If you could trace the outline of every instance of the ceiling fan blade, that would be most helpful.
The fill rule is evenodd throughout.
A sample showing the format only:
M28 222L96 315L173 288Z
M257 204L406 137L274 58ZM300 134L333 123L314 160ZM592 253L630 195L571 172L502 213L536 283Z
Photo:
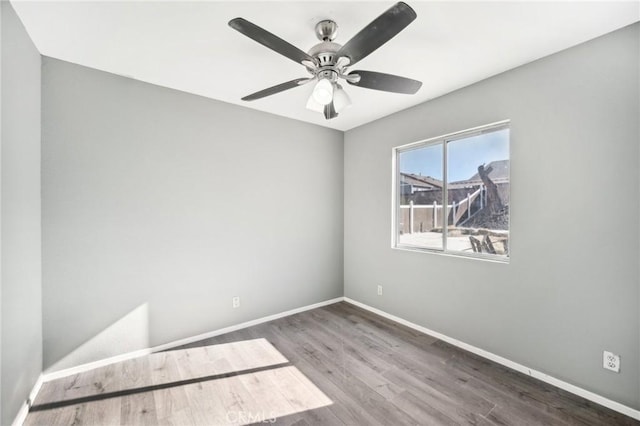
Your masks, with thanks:
M315 60L308 54L282 39L258 26L242 18L238 17L228 22L229 26L257 42L281 54L298 63L305 61L309 61L315 64Z
M364 58L395 36L412 22L417 16L414 10L404 2L398 2L364 28L346 43L337 53L337 57L349 57L351 66L352 65Z
M333 101L324 106L324 113L325 119L329 120L334 118L338 116L338 114L335 110L334 106Z
M414 94L420 89L422 82L404 77L383 73L368 71L352 71L347 75L358 75L361 79L347 79L347 82L352 85L365 88L390 92L406 94Z
M301 78L282 83L254 93L244 97L240 100L247 101L252 101L284 91L293 88L303 85L315 79L313 78Z

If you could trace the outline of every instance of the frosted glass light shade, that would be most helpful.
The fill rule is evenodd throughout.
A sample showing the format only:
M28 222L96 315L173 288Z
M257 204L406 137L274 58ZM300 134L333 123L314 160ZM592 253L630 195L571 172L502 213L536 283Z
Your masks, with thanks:
M333 98L334 108L337 113L339 113L351 104L351 99L343 88L338 84L333 94Z
M333 85L328 79L322 78L318 82L314 88L312 95L316 102L322 105L326 105L330 103L333 98Z

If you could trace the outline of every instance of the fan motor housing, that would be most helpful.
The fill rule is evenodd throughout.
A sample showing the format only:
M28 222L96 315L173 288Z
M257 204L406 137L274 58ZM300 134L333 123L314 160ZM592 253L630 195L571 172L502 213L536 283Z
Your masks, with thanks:
M309 50L308 54L316 59L319 67L331 66L335 64L336 60L335 53L339 51L342 46L340 44L329 41L324 41L314 46Z

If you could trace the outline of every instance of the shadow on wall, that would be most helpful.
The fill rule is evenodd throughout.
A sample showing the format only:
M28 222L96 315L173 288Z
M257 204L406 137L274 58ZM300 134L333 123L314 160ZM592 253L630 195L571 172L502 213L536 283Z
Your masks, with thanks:
M44 371L48 373L112 357L114 353L122 354L150 347L149 330L148 302L137 307L68 354Z

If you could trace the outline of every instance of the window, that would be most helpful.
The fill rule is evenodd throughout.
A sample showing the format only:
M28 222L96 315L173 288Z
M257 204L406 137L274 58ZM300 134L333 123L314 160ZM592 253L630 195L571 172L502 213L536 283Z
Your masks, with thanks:
M507 261L509 256L509 213L510 191L509 128L508 121L490 125L403 146L394 149L395 174L394 243L395 248L415 249Z

